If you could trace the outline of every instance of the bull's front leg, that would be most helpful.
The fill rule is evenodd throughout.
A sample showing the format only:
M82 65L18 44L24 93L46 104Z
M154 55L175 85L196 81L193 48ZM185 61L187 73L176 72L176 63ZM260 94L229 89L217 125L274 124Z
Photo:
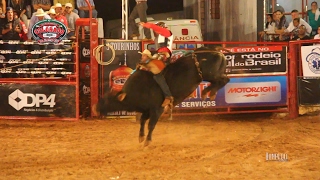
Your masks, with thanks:
M152 139L152 134L155 127L157 123L159 118L163 112L164 109L162 107L160 108L151 110L150 113L150 118L148 126L148 131L149 129L148 133L147 138L145 142L144 146L147 146L151 143Z

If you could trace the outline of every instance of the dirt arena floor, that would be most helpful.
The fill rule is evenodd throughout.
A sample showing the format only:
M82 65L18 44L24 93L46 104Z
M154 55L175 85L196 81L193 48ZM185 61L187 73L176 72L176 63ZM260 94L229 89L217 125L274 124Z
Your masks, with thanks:
M143 180L203 180L220 179L224 180L245 179L290 179L305 180L320 179L320 115L302 116L295 120L281 119L266 115L255 115L250 115L174 117L174 121L167 121L164 117L160 119L155 129L152 144L145 148L138 141L139 124L128 119L86 120L78 122L18 121L0 121L0 179L12 180L17 179L62 179L82 179L89 180L93 179L110 180L114 179ZM266 153L286 153L289 161L266 161Z

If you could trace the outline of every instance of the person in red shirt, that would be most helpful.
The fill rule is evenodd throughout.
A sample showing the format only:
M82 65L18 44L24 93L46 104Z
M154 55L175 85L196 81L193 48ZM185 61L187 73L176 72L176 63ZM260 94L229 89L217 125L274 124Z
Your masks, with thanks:
M14 17L15 19L19 19L22 29L20 33L19 34L21 41L25 41L28 40L27 33L28 35L28 29L24 22L20 19L19 18L17 12L14 12Z
M54 7L54 8L56 15L55 19L61 22L68 28L68 22L66 18L63 14L62 6L61 3L57 3Z

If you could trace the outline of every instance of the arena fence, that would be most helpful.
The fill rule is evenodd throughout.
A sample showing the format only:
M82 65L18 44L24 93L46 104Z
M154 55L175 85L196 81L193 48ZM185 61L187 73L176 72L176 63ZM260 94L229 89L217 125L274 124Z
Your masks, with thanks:
M21 119L44 120L79 120L79 67L78 56L79 52L77 44L67 40L57 44L40 44L36 42L4 41L0 41L1 47L0 53L2 54L0 60L1 69L0 88L1 104L0 119ZM8 51L8 45L16 45Z
M292 102L300 106L320 106L320 51L319 40L309 40L307 41L300 41L290 42L290 49L291 49L290 53L292 61L292 66L295 66L298 70L294 72L293 76L297 77L296 84L292 84L292 89L296 88L298 97L297 102Z
M295 73L298 68L291 63L290 55L289 44L285 42L194 42L176 41L174 44L173 60L177 58L186 52L202 45L210 47L221 46L231 51L224 53L228 62L227 71L231 80L225 87L218 92L216 99L212 101L208 98L202 102L201 96L201 92L208 84L203 81L192 95L180 104L176 106L174 111L176 115L205 114L224 114L241 113L264 112L282 112L289 113L291 118L297 117L298 113L297 102L297 88L292 87L297 84L297 77ZM101 44L108 44L108 46L103 48L102 57L105 61L110 61L107 66L99 66L99 93L100 97L104 97L104 92L116 93L120 91L126 79L135 67L140 58L138 52L147 49L153 51L154 46L153 42L143 42L131 40L117 40L107 39L102 41ZM109 114L116 116L130 116L134 114L122 111Z
M179 52L196 48L199 44L210 47L221 46L232 52L224 52L227 60L227 72L231 80L226 86L219 91L215 100L211 102L208 96L205 101L201 101L201 91L208 85L207 82L202 82L190 98L175 107L175 115L206 114L225 114L242 113L265 112L282 112L289 113L290 118L294 118L298 116L297 83L297 77L296 73L298 68L290 57L294 52L289 48L289 44L285 42L175 42L175 54L179 56ZM154 46L149 42L143 42L142 46L142 50Z
M82 40L78 40L73 44L67 41L54 45L32 42L0 41L1 46L7 43L23 46L19 50L11 51L6 49L0 50L0 64L2 65L0 83L2 101L0 105L3 109L0 113L0 119L72 120L78 120L81 114L81 109L89 109L95 103L99 97L103 97L105 92L117 93L122 87L126 79L135 67L140 58L139 51L143 51L151 42L144 42L132 40L100 40L101 50L96 50L95 41L86 42L83 36ZM175 107L175 115L204 114L223 114L265 112L287 112L292 119L298 116L299 95L298 78L303 75L301 65L301 44L311 42L300 42L281 43L271 42L175 42L175 49L173 58L178 58L183 52L191 50L200 45L209 46L221 46L231 52L224 52L227 60L227 71L231 81L222 89L218 93L216 99L212 101L208 98L204 101L200 100L202 90L207 86L207 82L202 82L192 95L180 104ZM122 111L109 114L111 116L132 116L136 114ZM84 94L87 98L86 102L80 109L80 102ZM95 116L92 112L88 112L87 116ZM99 59L94 55L100 54Z

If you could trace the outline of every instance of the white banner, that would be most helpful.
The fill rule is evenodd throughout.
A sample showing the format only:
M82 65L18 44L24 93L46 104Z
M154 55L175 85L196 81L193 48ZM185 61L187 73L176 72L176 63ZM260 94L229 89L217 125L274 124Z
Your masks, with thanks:
M320 77L320 46L302 46L301 49L301 56L303 72L303 76L306 77Z

